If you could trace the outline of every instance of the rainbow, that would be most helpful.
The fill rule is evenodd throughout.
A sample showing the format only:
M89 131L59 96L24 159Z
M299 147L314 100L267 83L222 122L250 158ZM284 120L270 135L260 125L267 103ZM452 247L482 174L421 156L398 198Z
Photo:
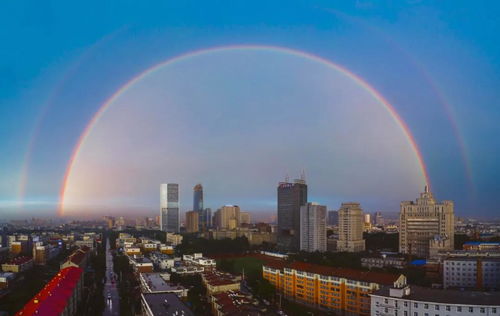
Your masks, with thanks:
M65 196L68 182L74 164L79 155L80 149L85 142L92 129L106 111L113 103L120 96L136 83L164 66L170 65L179 61L209 53L214 53L226 50L268 50L275 51L309 59L323 64L346 75L376 99L390 115L402 131L407 139L413 150L427 185L430 186L430 181L426 166L423 157L415 140L407 125L398 114L395 109L382 95L363 79L349 70L324 58L305 52L283 47L256 45L237 45L233 46L222 46L198 50L177 56L155 65L149 68L131 79L127 82L104 102L97 111L86 126L75 145L68 163L59 194L59 216L64 215L64 208Z

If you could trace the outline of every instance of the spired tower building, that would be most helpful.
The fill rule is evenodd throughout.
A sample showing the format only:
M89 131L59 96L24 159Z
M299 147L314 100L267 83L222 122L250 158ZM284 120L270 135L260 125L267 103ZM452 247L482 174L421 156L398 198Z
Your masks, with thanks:
M400 207L400 221L399 250L401 253L414 255L420 257L429 257L431 248L439 247L439 250L454 250L454 205L452 201L444 201L437 203L432 194L426 185L424 191L415 201L402 201Z
M178 233L180 226L179 196L179 184L170 183L168 184L160 184L160 227L161 231Z
M295 179L293 183L289 182L287 178L284 182L280 182L277 189L277 210L278 214L277 218L278 226L277 236L278 248L282 251L296 251L300 250L300 212L301 206L307 205L307 185L303 175L300 179Z

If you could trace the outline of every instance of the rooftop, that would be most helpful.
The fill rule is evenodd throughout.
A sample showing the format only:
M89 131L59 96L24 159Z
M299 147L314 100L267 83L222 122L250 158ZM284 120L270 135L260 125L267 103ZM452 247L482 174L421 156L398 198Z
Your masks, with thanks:
M212 295L219 306L219 310L226 315L235 315L239 313L246 315L261 315L260 310L253 303L256 301L251 300L248 296L238 291L231 291L227 292L224 292Z
M241 279L241 277L232 275L232 274L220 272L218 271L207 271L202 274L205 283L206 283L212 286L216 286L240 283Z
M402 299L420 301L450 304L469 305L487 305L500 306L500 292L489 292L469 291L433 289L424 287L414 286L410 286L410 295L402 297ZM389 287L382 287L381 289L373 293L373 295L388 297L390 297L389 293L390 289Z
M166 281L162 278L160 273L142 273L140 274L147 286L150 292L154 293L155 292L165 292L180 291L184 289L182 286L173 285L169 282Z
M42 315L49 316L62 314L70 297L73 295L73 291L81 277L83 270L75 267L69 267L59 271L57 275L47 283L43 289L35 295L35 297L26 304L16 315Z
M143 301L145 301L149 307L153 315L157 316L176 315L183 316L181 315L189 316L194 315L188 307L181 301L177 295L170 293L144 293L142 295Z
M23 264L32 260L32 258L31 257L21 256L19 257L17 257L7 262L7 264L9 264L18 265Z
M268 262L265 266L276 269L282 269L286 268L318 274L326 276L333 276L347 279L382 284L387 285L391 285L401 276L398 274L394 274L381 272L358 270L346 268L339 268L296 261L292 263L278 262Z

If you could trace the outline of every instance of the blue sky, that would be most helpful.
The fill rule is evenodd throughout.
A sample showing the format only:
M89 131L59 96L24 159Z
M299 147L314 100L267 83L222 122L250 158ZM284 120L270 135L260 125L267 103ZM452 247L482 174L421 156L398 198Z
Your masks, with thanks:
M457 213L465 215L498 216L500 166L497 158L500 150L500 109L498 105L500 80L499 5L492 1L344 1L336 4L331 1L247 1L170 1L139 3L135 1L70 3L63 1L3 1L0 5L0 129L0 211L9 216L55 214L63 176L74 146L87 123L103 102L128 80L150 67L169 58L192 51L210 47L243 44L281 46L314 54L343 66L361 77L381 93L395 108L411 130L423 154L437 198L454 200ZM380 207L395 212L399 206L392 201L380 201ZM246 209L262 209L259 203L252 204L252 196L245 196ZM25 191L22 195L23 170L27 170ZM378 204L370 201L368 211L374 211ZM409 196L401 196L400 200L416 198L417 192ZM231 198L241 197L235 192ZM317 195L317 200L328 199Z

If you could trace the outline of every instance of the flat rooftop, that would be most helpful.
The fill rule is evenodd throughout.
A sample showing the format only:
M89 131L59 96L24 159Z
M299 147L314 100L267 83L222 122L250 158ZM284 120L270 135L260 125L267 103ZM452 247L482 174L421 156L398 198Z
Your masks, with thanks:
M185 289L181 286L173 285L166 281L161 277L160 273L141 273L141 277L143 278L151 292L168 292L179 291Z
M479 305L500 306L500 292L467 291L434 289L430 288L416 286L410 285L410 292L411 294L400 299L414 300L419 301L449 304L470 305ZM386 297L390 297L389 293L390 287L382 287L381 289L372 294Z
M143 299L147 304L151 310L153 315L158 316L176 315L179 316L189 316L194 315L190 309L181 301L177 295L170 293L144 293L142 295Z

